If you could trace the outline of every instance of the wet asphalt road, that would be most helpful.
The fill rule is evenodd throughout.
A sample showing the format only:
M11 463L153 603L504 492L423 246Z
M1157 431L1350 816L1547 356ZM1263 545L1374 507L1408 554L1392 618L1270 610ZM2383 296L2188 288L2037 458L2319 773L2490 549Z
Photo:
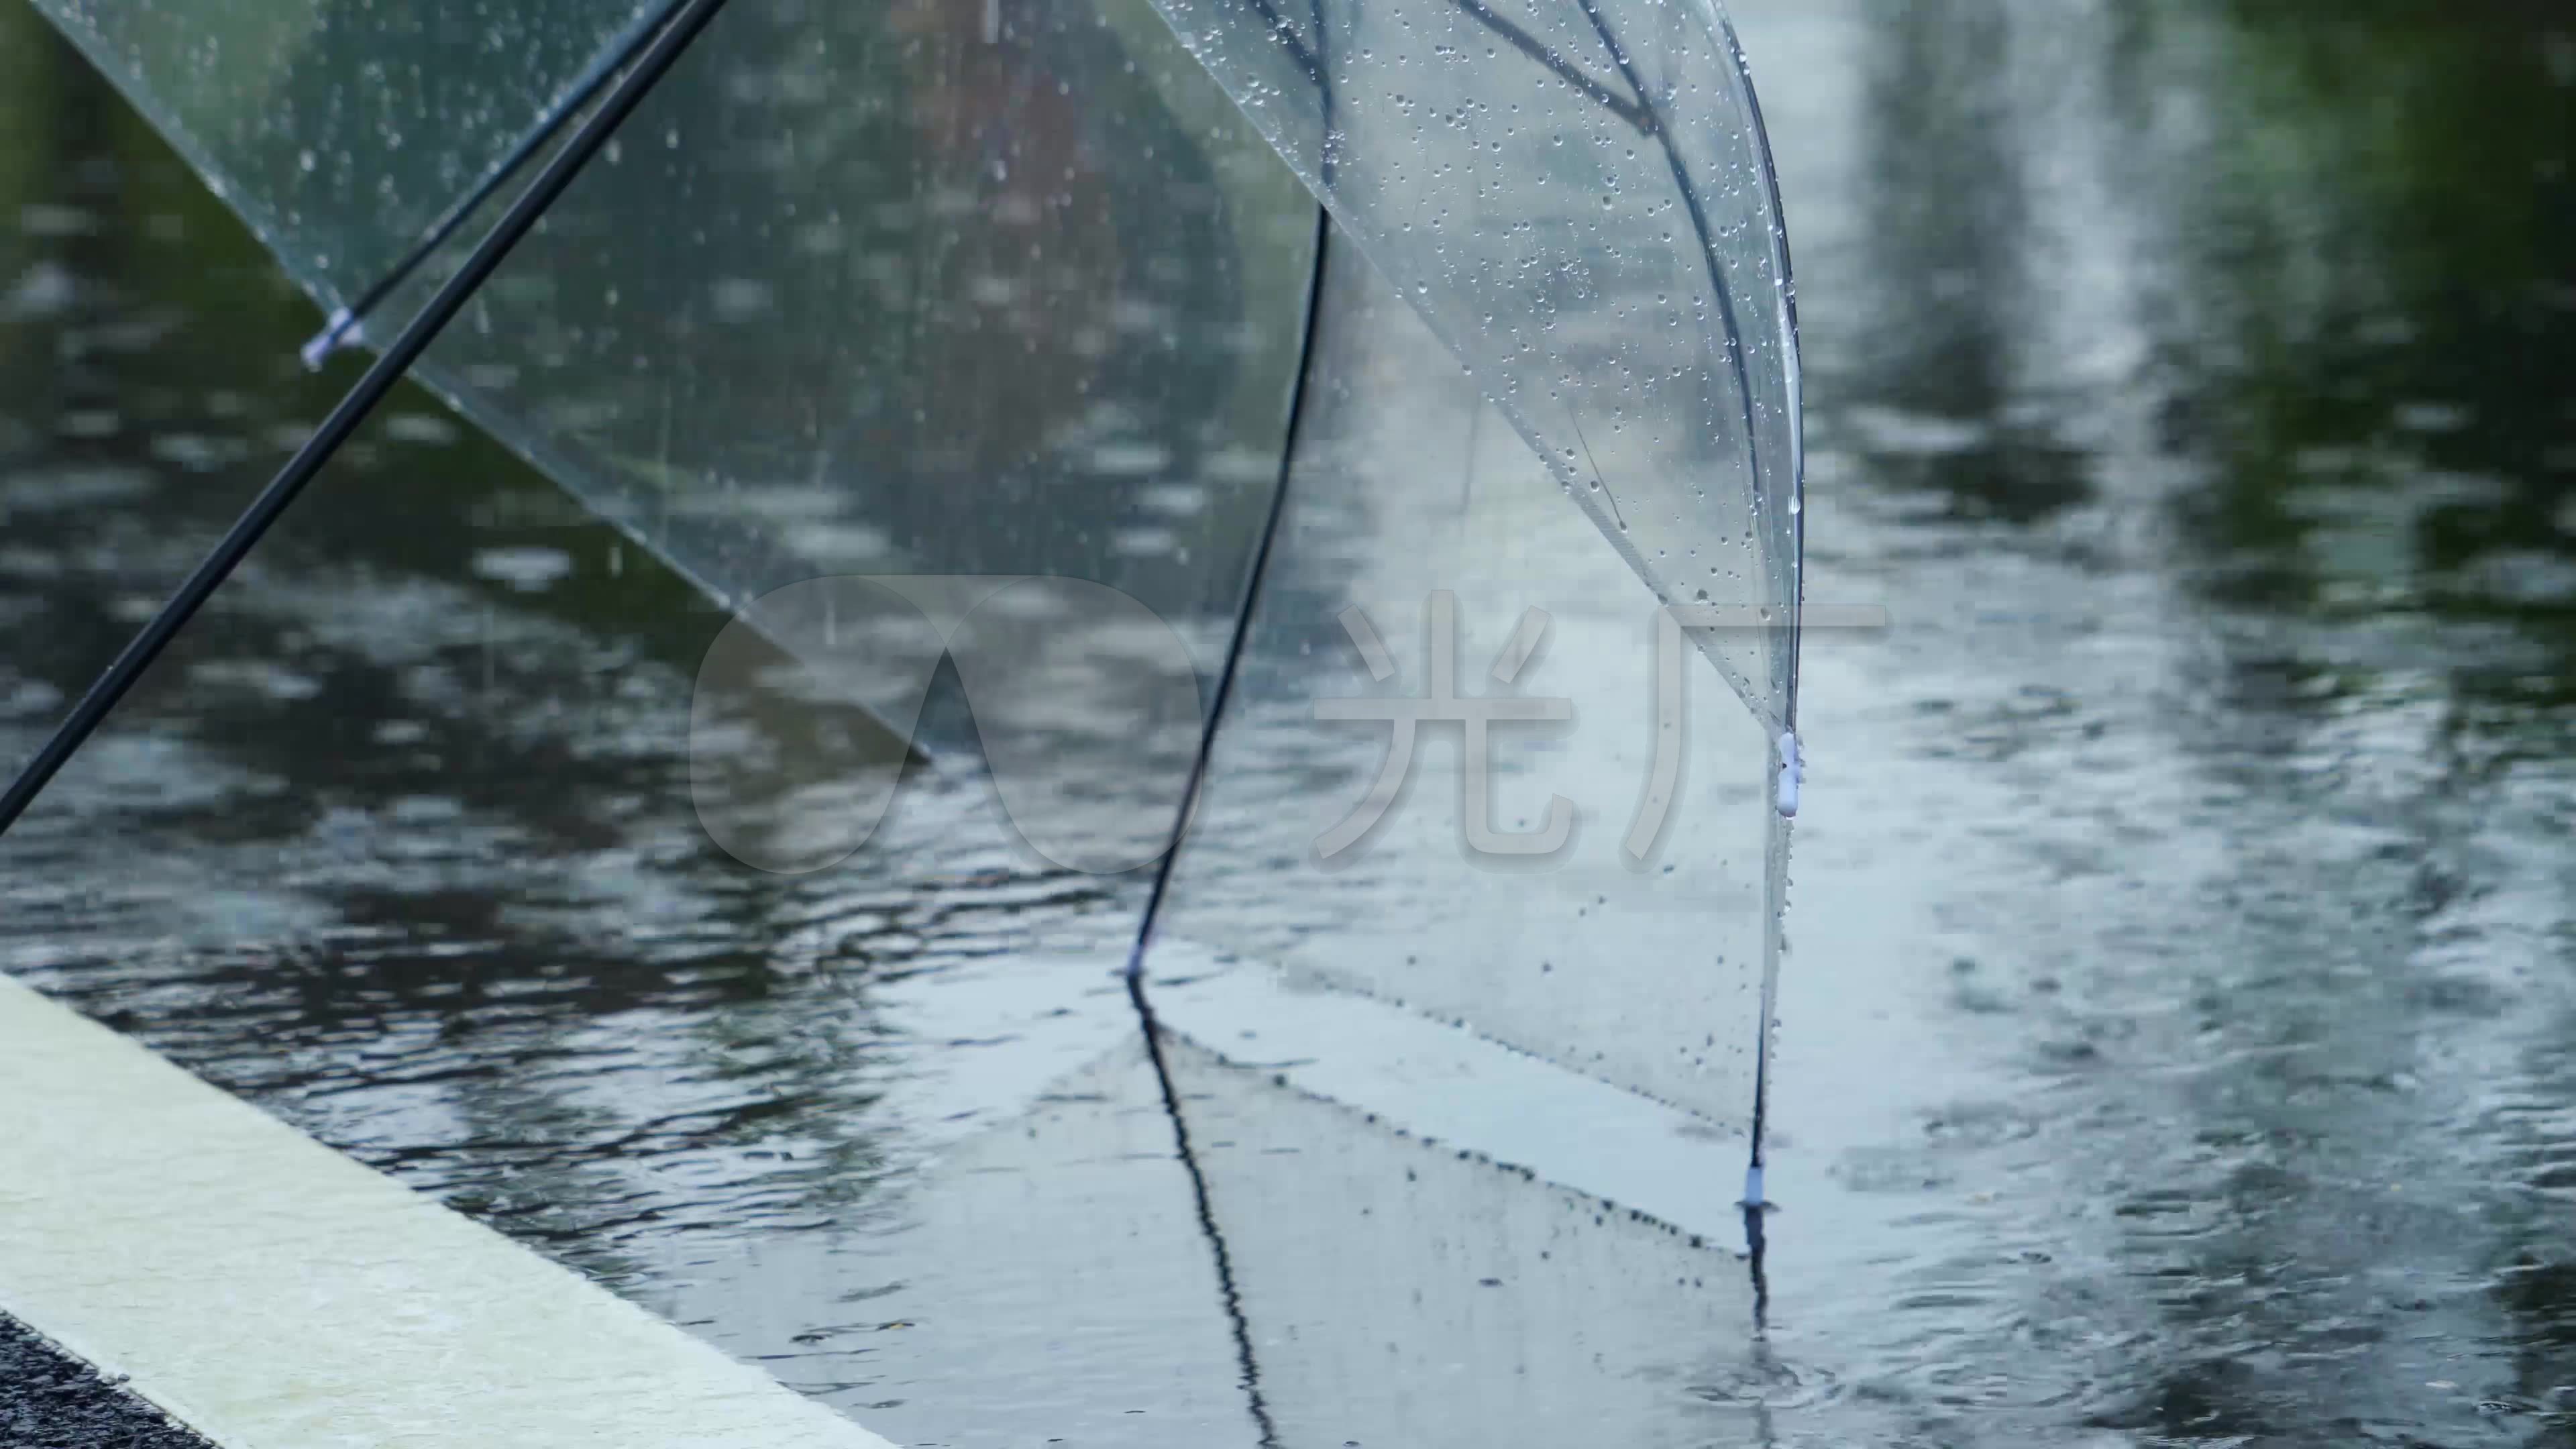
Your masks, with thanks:
M16 1449L205 1449L206 1440L174 1423L148 1403L14 1321L0 1315L0 1443Z

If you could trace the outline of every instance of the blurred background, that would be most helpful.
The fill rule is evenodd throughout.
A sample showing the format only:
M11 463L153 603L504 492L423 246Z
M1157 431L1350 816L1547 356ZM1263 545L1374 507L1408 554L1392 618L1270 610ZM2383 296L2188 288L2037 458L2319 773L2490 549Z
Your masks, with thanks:
M2576 1444L2576 181L2576 20L2538 0L1746 1L1733 6L1779 153L1806 333L1812 603L1885 606L1886 634L1810 637L1804 728L1813 758L1789 913L1767 1332L1710 1322L1688 1368L1617 1390L1675 1405L1668 1442ZM1031 1325L1046 1253L966 1267L1016 1213L1131 1234L1195 1232L1168 1184L1032 1201L1055 1152L1106 1165L1170 1152L1158 1104L1105 1087L1050 1109L1084 1121L923 1164L955 1102L903 1088L938 1046L886 1017L946 972L1115 937L1114 882L1034 871L969 830L926 778L882 847L938 862L896 890L853 870L789 879L746 870L706 840L687 801L690 686L722 612L423 392L390 403L0 851L0 965L362 1159L677 1319L902 1442L1010 1443L1078 1421L1094 1442L1256 1443L1215 1297L1135 1295L1111 1343L1065 1344ZM0 0L0 756L22 757L355 375L296 363L316 315L224 208L30 8ZM1015 1351L1056 1366L1042 1403L969 1393ZM1040 366L1014 425L1064 398Z

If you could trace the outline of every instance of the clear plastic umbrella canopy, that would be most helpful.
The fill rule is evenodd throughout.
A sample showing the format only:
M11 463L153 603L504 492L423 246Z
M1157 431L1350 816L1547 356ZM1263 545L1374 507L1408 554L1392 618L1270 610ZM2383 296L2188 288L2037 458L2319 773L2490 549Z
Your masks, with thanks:
M1801 468L1794 302L1779 206L1752 86L1722 14L1700 0L733 0L425 357L422 380L725 605L695 697L695 793L710 838L749 869L901 878L932 866L876 843L909 788L968 781L995 842L985 866L1102 892L1111 931L1060 949L1066 973L1114 973L1140 938L1158 1063L1230 1255L1249 1339L1288 1334L1263 1411L1281 1442L1373 1437L1300 1415L1300 1382L1397 1442L1513 1442L1543 1430L1598 1353L1546 1349L1612 1281L1567 1267L1466 1307L1311 1272L1329 1226L1377 1198L1370 1133L1428 1136L1531 1171L1534 1216L1456 1230L1459 1253L1548 1258L1552 1215L1607 1198L1677 1222L1733 1202L1753 1121L1780 936L1796 717ZM351 343L396 333L672 7L632 0L36 0L244 216ZM1334 1357L1406 1341L1409 1315L1510 1315L1477 1402L1353 1401Z

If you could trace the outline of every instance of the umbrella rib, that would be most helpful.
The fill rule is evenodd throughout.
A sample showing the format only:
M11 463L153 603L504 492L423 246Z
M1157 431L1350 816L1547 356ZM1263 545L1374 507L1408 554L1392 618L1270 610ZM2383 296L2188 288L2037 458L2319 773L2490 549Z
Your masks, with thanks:
M317 368L344 344L359 337L366 318L408 280L447 242L582 109L658 35L687 0L667 0L653 12L638 16L547 111L513 149L491 167L473 189L448 207L423 233L411 249L350 303L333 311L323 330L300 349L306 367Z
M1325 0L1310 0L1310 9L1315 32L1313 51L1316 57L1314 77L1318 88L1321 120L1318 153L1318 174L1324 185L1330 189L1336 182L1338 148L1335 141L1336 110L1334 89L1324 54L1329 33L1324 14Z
M1792 438L1792 523L1791 554L1795 574L1789 606L1789 637L1784 722L1793 733L1796 728L1803 632L1804 558L1803 463L1798 452L1804 424L1794 403L1788 409ZM1784 226L1778 221L1785 213L1776 170L1766 167L1765 186L1777 244L1783 312L1788 330L1787 369L1794 386L1800 370L1794 267ZM1747 114L1759 152L1767 158L1771 150L1759 97L1733 29L1720 17L1730 55L1743 79Z
M1644 129L1658 141L1694 230L1711 282L1727 343L1725 350L1737 389L1752 481L1758 490L1761 477L1759 444L1753 413L1753 394L1741 339L1742 335L1704 204L1673 139L1650 98L1650 92L1594 0L1577 0L1649 121ZM1458 0L1462 4L1475 4L1481 0Z
M570 184L583 167L724 7L728 0L688 0L648 50L500 220L258 496L165 605L114 660L0 797L0 835L10 827L393 388Z
M1254 7L1269 25L1274 35L1311 80L1322 86L1327 80L1318 52L1303 39L1275 7L1271 0L1251 0Z
M1660 128L1654 112L1644 104L1625 101L1579 67L1480 0L1452 0L1455 5L1515 48L1643 134L1656 134Z
M1240 598L1229 647L1212 698L1207 720L1182 791L1170 841L1157 864L1143 916L1124 971L1129 980L1140 979L1186 828L1193 818L1213 752L1215 738L1237 679L1284 513L1320 324L1325 257L1331 229L1330 212L1318 207L1314 267L1309 282L1297 379L1284 431L1279 476Z

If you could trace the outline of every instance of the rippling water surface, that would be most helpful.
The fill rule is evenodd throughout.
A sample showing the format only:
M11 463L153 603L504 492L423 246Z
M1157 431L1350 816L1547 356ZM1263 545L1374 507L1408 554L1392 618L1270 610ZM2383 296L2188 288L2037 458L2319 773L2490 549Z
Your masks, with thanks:
M2520 2L1746 4L1736 7L1781 154L1808 336L1814 604L1884 606L1887 630L1812 636L1805 708L1815 761L1795 866L1763 1337L1731 1242L1685 1241L1275 1086L1192 1048L1169 1063L1216 1176L1210 1221L1122 992L1080 961L1119 946L1136 883L1041 869L1011 846L987 796L919 770L869 857L804 878L748 872L708 843L688 802L689 686L721 615L424 396L394 402L0 851L0 966L909 1443L1339 1444L1343 1422L1441 1424L1423 1405L1510 1396L1440 1375L1499 1353L1473 1296L1488 1283L1571 1313L1605 1372L1561 1381L1642 1443L2576 1443L2576 850L2576 189L2576 25ZM0 17L0 755L20 756L347 383L294 362L313 317L216 203L25 9ZM1335 1317L1442 1325L1454 1340L1318 1346ZM1462 1284L1454 1310L1382 1303L1434 1258ZM854 720L833 744L856 768L901 769L899 751ZM1455 1230L1412 1245L1367 1234L1410 1202Z

